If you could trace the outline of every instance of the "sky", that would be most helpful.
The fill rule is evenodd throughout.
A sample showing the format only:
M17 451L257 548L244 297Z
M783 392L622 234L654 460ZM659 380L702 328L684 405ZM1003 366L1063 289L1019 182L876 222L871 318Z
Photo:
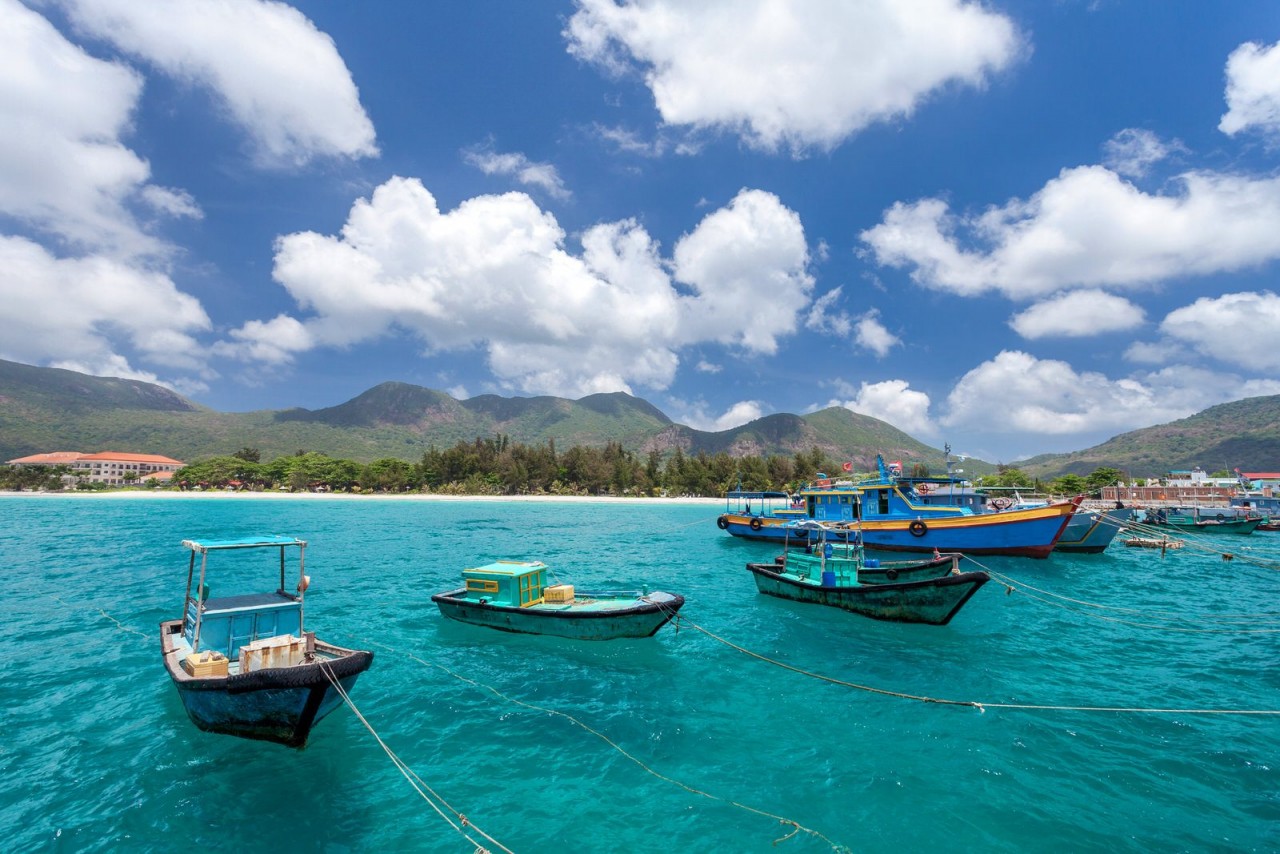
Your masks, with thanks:
M0 0L0 359L160 383L218 411L333 407L384 381L408 382L465 397L631 393L697 430L725 430L766 415L842 407L887 421L920 441L998 463L1087 448L1118 434L1188 416L1216 404L1280 391L1280 5L1272 0L991 0L664 0L272 2L253 0Z

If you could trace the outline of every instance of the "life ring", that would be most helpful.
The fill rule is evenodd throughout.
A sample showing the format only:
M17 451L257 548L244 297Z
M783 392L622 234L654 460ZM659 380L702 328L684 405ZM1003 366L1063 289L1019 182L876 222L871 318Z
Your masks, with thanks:
M898 571L895 569L888 569L885 573L886 578L891 581L898 579Z
M998 510L1002 510L1006 509L1012 505L1012 500L1006 497L999 497L992 500L991 503L994 508Z
M926 494L931 491L931 487L926 483L920 483L915 486L915 490L920 494Z
M728 521L726 517L722 515L718 518L717 523L718 527L722 530L727 529L728 525Z
M753 531L759 531L761 528L761 520L757 517L751 519L750 526Z
M921 537L925 535L927 531L927 525L921 520L917 519L912 521L908 527L909 532L916 537Z
M1216 513L1216 520L1220 522L1224 521L1226 516L1222 513L1218 513L1217 515Z

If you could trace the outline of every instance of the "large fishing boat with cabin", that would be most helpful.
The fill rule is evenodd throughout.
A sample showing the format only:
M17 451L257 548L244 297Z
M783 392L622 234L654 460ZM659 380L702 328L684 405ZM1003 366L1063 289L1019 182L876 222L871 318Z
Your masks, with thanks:
M348 649L325 643L304 628L304 595L311 582L305 571L305 541L289 537L270 536L220 540L186 540L181 545L190 551L183 618L160 623L163 663L191 721L201 730L304 747L314 726L338 706L373 660L373 652ZM278 587L271 591L210 596L209 554L219 554L223 564L217 582L233 589L244 586L247 559L265 552L278 559ZM296 561L297 583L291 592L287 587L286 571L290 557Z
M783 541L796 534L792 523L807 518L830 524L856 525L866 547L877 550L913 552L952 552L1022 556L1043 558L1049 555L1083 498L1031 508L1012 509L999 513L976 513L969 507L928 505L910 481L900 481L900 467L894 472L877 455L878 475L862 481L833 479L822 473L782 505L784 493L728 493L725 513L718 516L717 525L731 535L751 539Z

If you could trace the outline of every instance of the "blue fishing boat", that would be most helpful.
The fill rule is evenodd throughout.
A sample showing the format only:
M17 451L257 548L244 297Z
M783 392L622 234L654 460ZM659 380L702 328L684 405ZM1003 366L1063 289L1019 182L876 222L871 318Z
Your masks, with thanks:
M580 640L601 640L650 637L674 617L684 603L683 596L662 592L577 592L572 584L547 584L547 566L540 561L500 560L480 567L465 569L463 588L431 596L444 616L462 622L510 632L556 636Z
M374 658L370 651L346 649L319 640L303 626L303 601L311 580L305 573L306 542L292 537L266 537L182 542L190 552L183 618L160 623L163 663L191 721L201 730L304 747L314 726L341 703ZM230 555L261 552L271 553L273 569L278 564L278 588L266 593L243 593L211 598L208 565L210 553L224 553L228 571L222 578L242 578L243 562ZM290 558L297 562L296 593L286 590L286 570Z
M857 524L867 549L912 552L950 552L1048 557L1082 499L998 513L976 513L969 507L929 505L909 482L900 482L897 475L889 472L881 457L877 457L879 476L860 481L836 480L821 475L797 492L798 499L783 510L747 514L727 512L718 517L717 525L731 535L751 539L783 541L798 535L792 522L806 518L833 524Z
M1054 546L1054 552L1087 553L1101 553L1107 548L1127 522L1133 517L1134 510L1122 507L1103 510L1088 510L1081 508L1074 513ZM932 484L927 481L913 486L927 504L966 506L978 513L995 512L1048 506L1051 502L1044 499L1026 498L1017 490L1010 490L1010 495L989 496L987 490L945 483Z
M1260 517L1258 526L1254 530L1271 531L1280 531L1280 496L1275 495L1272 489L1262 490L1250 490L1230 498L1229 506L1246 515L1256 515Z

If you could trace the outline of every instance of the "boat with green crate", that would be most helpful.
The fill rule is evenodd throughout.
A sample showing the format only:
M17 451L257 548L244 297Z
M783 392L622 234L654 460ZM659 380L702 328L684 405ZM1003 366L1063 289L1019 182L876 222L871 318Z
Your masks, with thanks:
M270 536L220 540L182 541L190 553L183 618L160 623L163 663L191 721L201 730L303 748L314 726L344 701L343 697L372 664L373 652L342 648L319 640L303 625L304 595L311 582L305 571L305 541L290 537ZM221 578L242 580L243 567L229 555L248 551L257 556L264 550L278 557L278 586L274 591L241 593L214 598L210 596L208 566L210 553L224 554ZM293 593L286 589L286 571L291 559L297 564L297 582Z
M444 616L457 621L509 632L557 636L580 640L602 640L650 637L674 617L685 601L682 596L665 592L630 591L577 592L572 584L547 584L547 565L538 560L498 560L483 566L463 569L464 587L431 596Z

